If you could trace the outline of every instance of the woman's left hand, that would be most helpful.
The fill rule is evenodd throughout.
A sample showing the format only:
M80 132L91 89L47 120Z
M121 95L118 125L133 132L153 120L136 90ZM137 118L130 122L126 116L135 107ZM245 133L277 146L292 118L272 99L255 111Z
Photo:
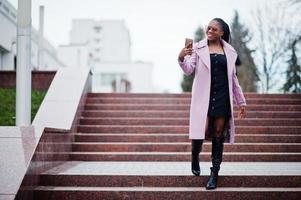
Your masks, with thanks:
M244 106L240 106L239 108L239 112L238 119L246 118L245 117L246 113L245 108L246 110L246 106L242 105Z

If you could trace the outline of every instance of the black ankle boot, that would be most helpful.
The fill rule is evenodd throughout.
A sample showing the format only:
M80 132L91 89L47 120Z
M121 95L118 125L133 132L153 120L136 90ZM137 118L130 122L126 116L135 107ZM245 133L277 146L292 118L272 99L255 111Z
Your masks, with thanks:
M214 189L217 187L218 173L220 169L220 165L222 161L223 149L224 138L212 138L212 163L211 172L208 182L206 186L206 189L211 190L209 189Z
M206 187L207 190L215 189L217 187L218 171L220 170L214 169L212 166L210 169L211 171L209 179L207 184Z
M199 176L200 174L199 157L199 153L200 153L202 148L203 140L192 140L191 145L192 145L191 162L191 168L192 172L195 176Z

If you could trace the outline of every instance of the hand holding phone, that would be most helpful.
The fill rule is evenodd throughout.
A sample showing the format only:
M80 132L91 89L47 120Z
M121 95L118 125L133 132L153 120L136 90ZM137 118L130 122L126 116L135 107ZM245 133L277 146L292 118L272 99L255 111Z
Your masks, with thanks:
M185 48L190 48L188 49L192 48L193 44L193 40L189 38L186 38L185 41Z
M186 38L185 41L185 46L181 51L179 54L178 59L181 61L183 61L185 56L187 55L191 55L192 53L193 41L192 39Z

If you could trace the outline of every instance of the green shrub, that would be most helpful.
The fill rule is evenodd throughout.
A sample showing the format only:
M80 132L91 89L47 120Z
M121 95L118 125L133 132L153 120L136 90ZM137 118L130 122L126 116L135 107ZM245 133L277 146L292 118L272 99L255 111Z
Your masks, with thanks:
M5 88L0 88L0 126L14 126L15 124L15 112L16 104L15 106L16 98L16 89L14 88L7 89ZM33 120L37 112L39 107L43 100L47 92L43 91L36 91L32 90L32 94L31 103L32 101L31 110L31 120Z

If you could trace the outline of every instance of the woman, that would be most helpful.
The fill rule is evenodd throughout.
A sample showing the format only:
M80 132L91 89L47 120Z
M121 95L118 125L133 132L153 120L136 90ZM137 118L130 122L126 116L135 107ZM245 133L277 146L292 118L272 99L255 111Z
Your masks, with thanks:
M189 75L195 71L195 77L193 82L190 112L190 118L189 137L192 141L192 173L197 176L200 175L199 157L204 139L211 138L212 142L212 150L211 154L212 162L211 173L205 189L216 189L218 174L222 160L223 148L224 141L234 143L235 128L234 124L233 105L233 96L236 103L239 107L239 119L245 117L245 111L246 101L238 81L236 74L235 63L237 59L237 54L233 47L229 44L230 40L230 30L228 25L220 18L215 18L210 22L206 31L207 38L193 45L192 49L192 43L186 45L181 51L178 58L179 64L186 75Z

